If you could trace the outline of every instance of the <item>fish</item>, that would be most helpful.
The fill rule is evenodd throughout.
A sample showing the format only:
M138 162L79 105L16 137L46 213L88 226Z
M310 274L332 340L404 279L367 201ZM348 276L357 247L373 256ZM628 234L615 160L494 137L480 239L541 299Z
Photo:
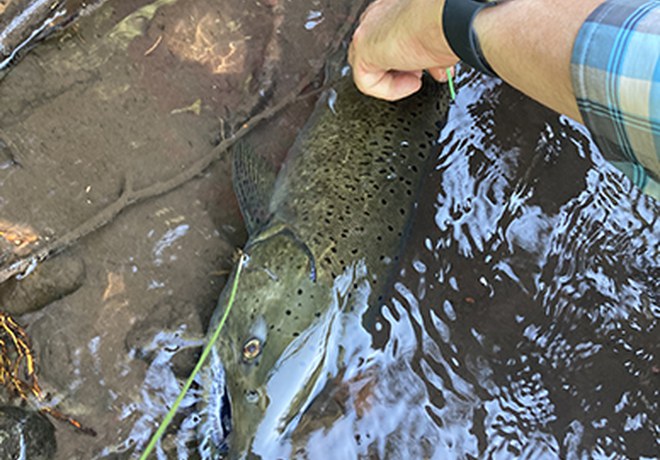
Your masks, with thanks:
M245 144L233 152L233 185L248 233L238 281L236 265L220 297L209 327L210 336L225 312L233 284L237 283L233 306L201 374L201 421L198 426L199 454L204 458L217 458L227 453L230 458L279 458L291 455L274 447L287 437L328 381L330 353L337 354L342 335L352 333L342 325L342 318L351 311L359 313L361 326L370 333L373 348L382 347L388 333L381 311L384 296L414 215L418 193L430 159L438 152L438 136L446 120L450 104L449 88L425 75L421 91L396 103L378 100L360 93L350 77L344 77L320 98L313 112L294 143L278 173Z

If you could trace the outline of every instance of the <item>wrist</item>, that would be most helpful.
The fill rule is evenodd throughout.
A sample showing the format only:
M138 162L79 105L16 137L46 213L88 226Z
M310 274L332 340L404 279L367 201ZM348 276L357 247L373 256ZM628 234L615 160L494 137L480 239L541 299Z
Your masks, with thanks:
M507 16L507 9L511 6L511 2L503 2L488 8L483 9L476 14L473 21L473 29L480 46L484 58L493 69L499 76L499 62L491 62L497 60L495 54L494 43L501 43L501 40L506 40L499 32L503 30L508 33L507 31L518 30L515 25L504 22L500 23L500 31L497 29L498 21L505 21ZM515 4L520 7L522 3L519 2ZM501 26L506 23L508 26Z
M471 67L483 73L495 76L495 72L485 58L482 52L478 36L475 32L473 25L475 19L484 9L495 6L495 2L484 1L480 0L446 0L442 14L442 22L444 34L449 45L455 54L465 63Z
M580 28L590 13L605 0L555 0L551 2L543 0L517 0L512 2L506 1L493 7L481 11L476 17L473 24L485 58L499 76L508 83L542 104L579 121L581 120L572 86L570 63L573 45Z
M448 67L455 64L459 59L449 45L444 34L442 17L445 4L445 0L411 0L411 6L408 10L412 16L411 21L414 25L412 30L424 31L421 35L420 45L428 55L433 57L436 62L440 65L445 65Z

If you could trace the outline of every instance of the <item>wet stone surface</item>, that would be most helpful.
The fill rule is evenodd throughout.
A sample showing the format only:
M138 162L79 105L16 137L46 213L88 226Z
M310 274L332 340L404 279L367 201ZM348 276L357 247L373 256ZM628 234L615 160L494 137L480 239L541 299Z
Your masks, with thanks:
M45 261L35 268L34 272L22 279L13 278L0 285L0 302L3 306L3 310L12 315L21 315L36 311L74 292L81 287L85 279L85 266L83 260L70 254L63 254Z
M0 82L0 260L4 265L73 231L116 201L129 181L136 190L170 179L210 152L219 141L237 131L249 118L290 94L303 78L319 74L329 50L337 46L337 30L345 24L349 2L277 2L138 0L129 2L110 2L79 21L76 27L60 33L30 51ZM177 189L124 210L107 226L79 239L73 248L45 263L23 280L5 283L0 294L5 310L20 314L20 324L27 324L37 356L40 384L61 409L99 433L93 439L57 422L57 459L126 458L144 445L178 392L179 384L192 367L236 248L242 246L246 237L231 186L227 154L209 168ZM313 96L296 103L250 134L248 141L273 164L279 164L314 104ZM35 241L21 244L3 237L28 228ZM166 444L172 453L178 449L178 438L169 434ZM38 300L29 285L47 287ZM84 262L84 271L64 259L71 257ZM309 23L310 10L321 12Z
M27 410L18 407L0 406L0 459L5 460L21 459L38 460L50 460L54 458L56 450L55 429L51 422L44 416L36 412Z

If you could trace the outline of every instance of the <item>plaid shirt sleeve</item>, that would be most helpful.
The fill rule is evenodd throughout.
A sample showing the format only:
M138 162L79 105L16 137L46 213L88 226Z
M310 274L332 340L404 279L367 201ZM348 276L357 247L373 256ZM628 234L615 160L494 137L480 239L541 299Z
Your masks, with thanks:
M594 11L580 29L573 50L571 67L574 90L583 119L604 156L627 175L642 190L660 201L660 0L607 0Z

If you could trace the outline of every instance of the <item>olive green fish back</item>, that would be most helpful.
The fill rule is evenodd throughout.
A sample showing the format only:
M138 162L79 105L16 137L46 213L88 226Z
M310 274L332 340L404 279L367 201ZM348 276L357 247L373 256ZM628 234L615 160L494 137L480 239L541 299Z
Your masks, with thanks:
M324 97L292 149L278 178L270 210L274 218L290 225L300 240L305 241L315 258L319 275L333 278L342 272L351 262L364 259L375 280L386 270L403 239L427 162L435 151L440 130L446 118L450 99L448 88L425 76L423 89L411 97L394 103L371 98L360 93L349 78L342 80L331 94Z

